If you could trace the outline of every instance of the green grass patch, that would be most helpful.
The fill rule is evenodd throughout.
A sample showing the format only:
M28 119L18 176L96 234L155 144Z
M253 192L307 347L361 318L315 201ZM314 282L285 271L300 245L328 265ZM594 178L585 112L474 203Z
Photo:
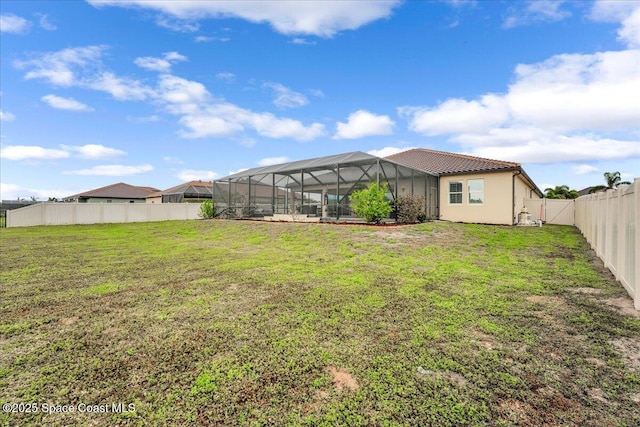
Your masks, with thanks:
M606 300L627 295L601 266L575 228L555 226L523 228L439 223L387 228L217 220L0 229L0 395L3 401L66 404L135 403L136 412L119 414L29 414L0 413L0 425L116 425L451 426L640 425L640 378L634 357L640 332L640 320L606 305Z

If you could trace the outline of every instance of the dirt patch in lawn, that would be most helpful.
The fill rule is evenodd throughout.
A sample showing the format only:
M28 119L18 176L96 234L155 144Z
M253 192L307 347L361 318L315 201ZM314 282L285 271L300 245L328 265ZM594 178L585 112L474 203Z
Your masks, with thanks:
M634 369L640 369L640 339L634 338L621 337L611 341L611 343L624 357L630 366Z
M328 372L332 377L332 383L337 391L341 392L345 390L350 391L354 391L360 388L359 384L353 376L345 370L339 368L333 367L329 367Z
M633 300L629 297L624 296L621 297L603 300L604 303L614 308L623 314L632 316L636 318L640 318L640 311L635 309L633 304Z

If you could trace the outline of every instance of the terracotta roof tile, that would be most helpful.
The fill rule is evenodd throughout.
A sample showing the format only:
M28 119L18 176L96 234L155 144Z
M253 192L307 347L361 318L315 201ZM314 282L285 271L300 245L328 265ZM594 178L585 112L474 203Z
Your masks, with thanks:
M421 148L417 148L402 152L386 157L386 159L417 169L436 175L440 175L486 171L509 170L520 168L519 163L489 159L466 155L439 151Z

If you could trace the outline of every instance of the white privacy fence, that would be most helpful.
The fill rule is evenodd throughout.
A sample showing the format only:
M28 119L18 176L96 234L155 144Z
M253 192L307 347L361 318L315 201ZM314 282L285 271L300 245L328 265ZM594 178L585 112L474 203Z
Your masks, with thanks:
M144 222L171 220L197 219L200 207L198 203L163 204L105 203L40 203L6 212L6 227L13 227L47 225L60 225L83 224Z
M622 186L617 189L583 196L575 200L575 215L576 225L598 255L615 276L623 285L634 300L634 305L636 309L640 310L640 178L636 178L631 186Z
M575 225L574 214L574 208L575 210L574 200L558 199L550 199L544 198L542 199L525 199L525 205L533 220L537 220L539 219L548 224L565 225Z

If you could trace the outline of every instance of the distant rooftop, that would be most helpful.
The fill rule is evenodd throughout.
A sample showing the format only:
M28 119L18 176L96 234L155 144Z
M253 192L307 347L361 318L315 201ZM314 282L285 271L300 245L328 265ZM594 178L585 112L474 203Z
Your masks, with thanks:
M157 188L142 186L135 186L120 182L115 184L110 185L78 194L66 197L63 199L94 198L110 198L133 199L144 199L151 193L159 191Z

